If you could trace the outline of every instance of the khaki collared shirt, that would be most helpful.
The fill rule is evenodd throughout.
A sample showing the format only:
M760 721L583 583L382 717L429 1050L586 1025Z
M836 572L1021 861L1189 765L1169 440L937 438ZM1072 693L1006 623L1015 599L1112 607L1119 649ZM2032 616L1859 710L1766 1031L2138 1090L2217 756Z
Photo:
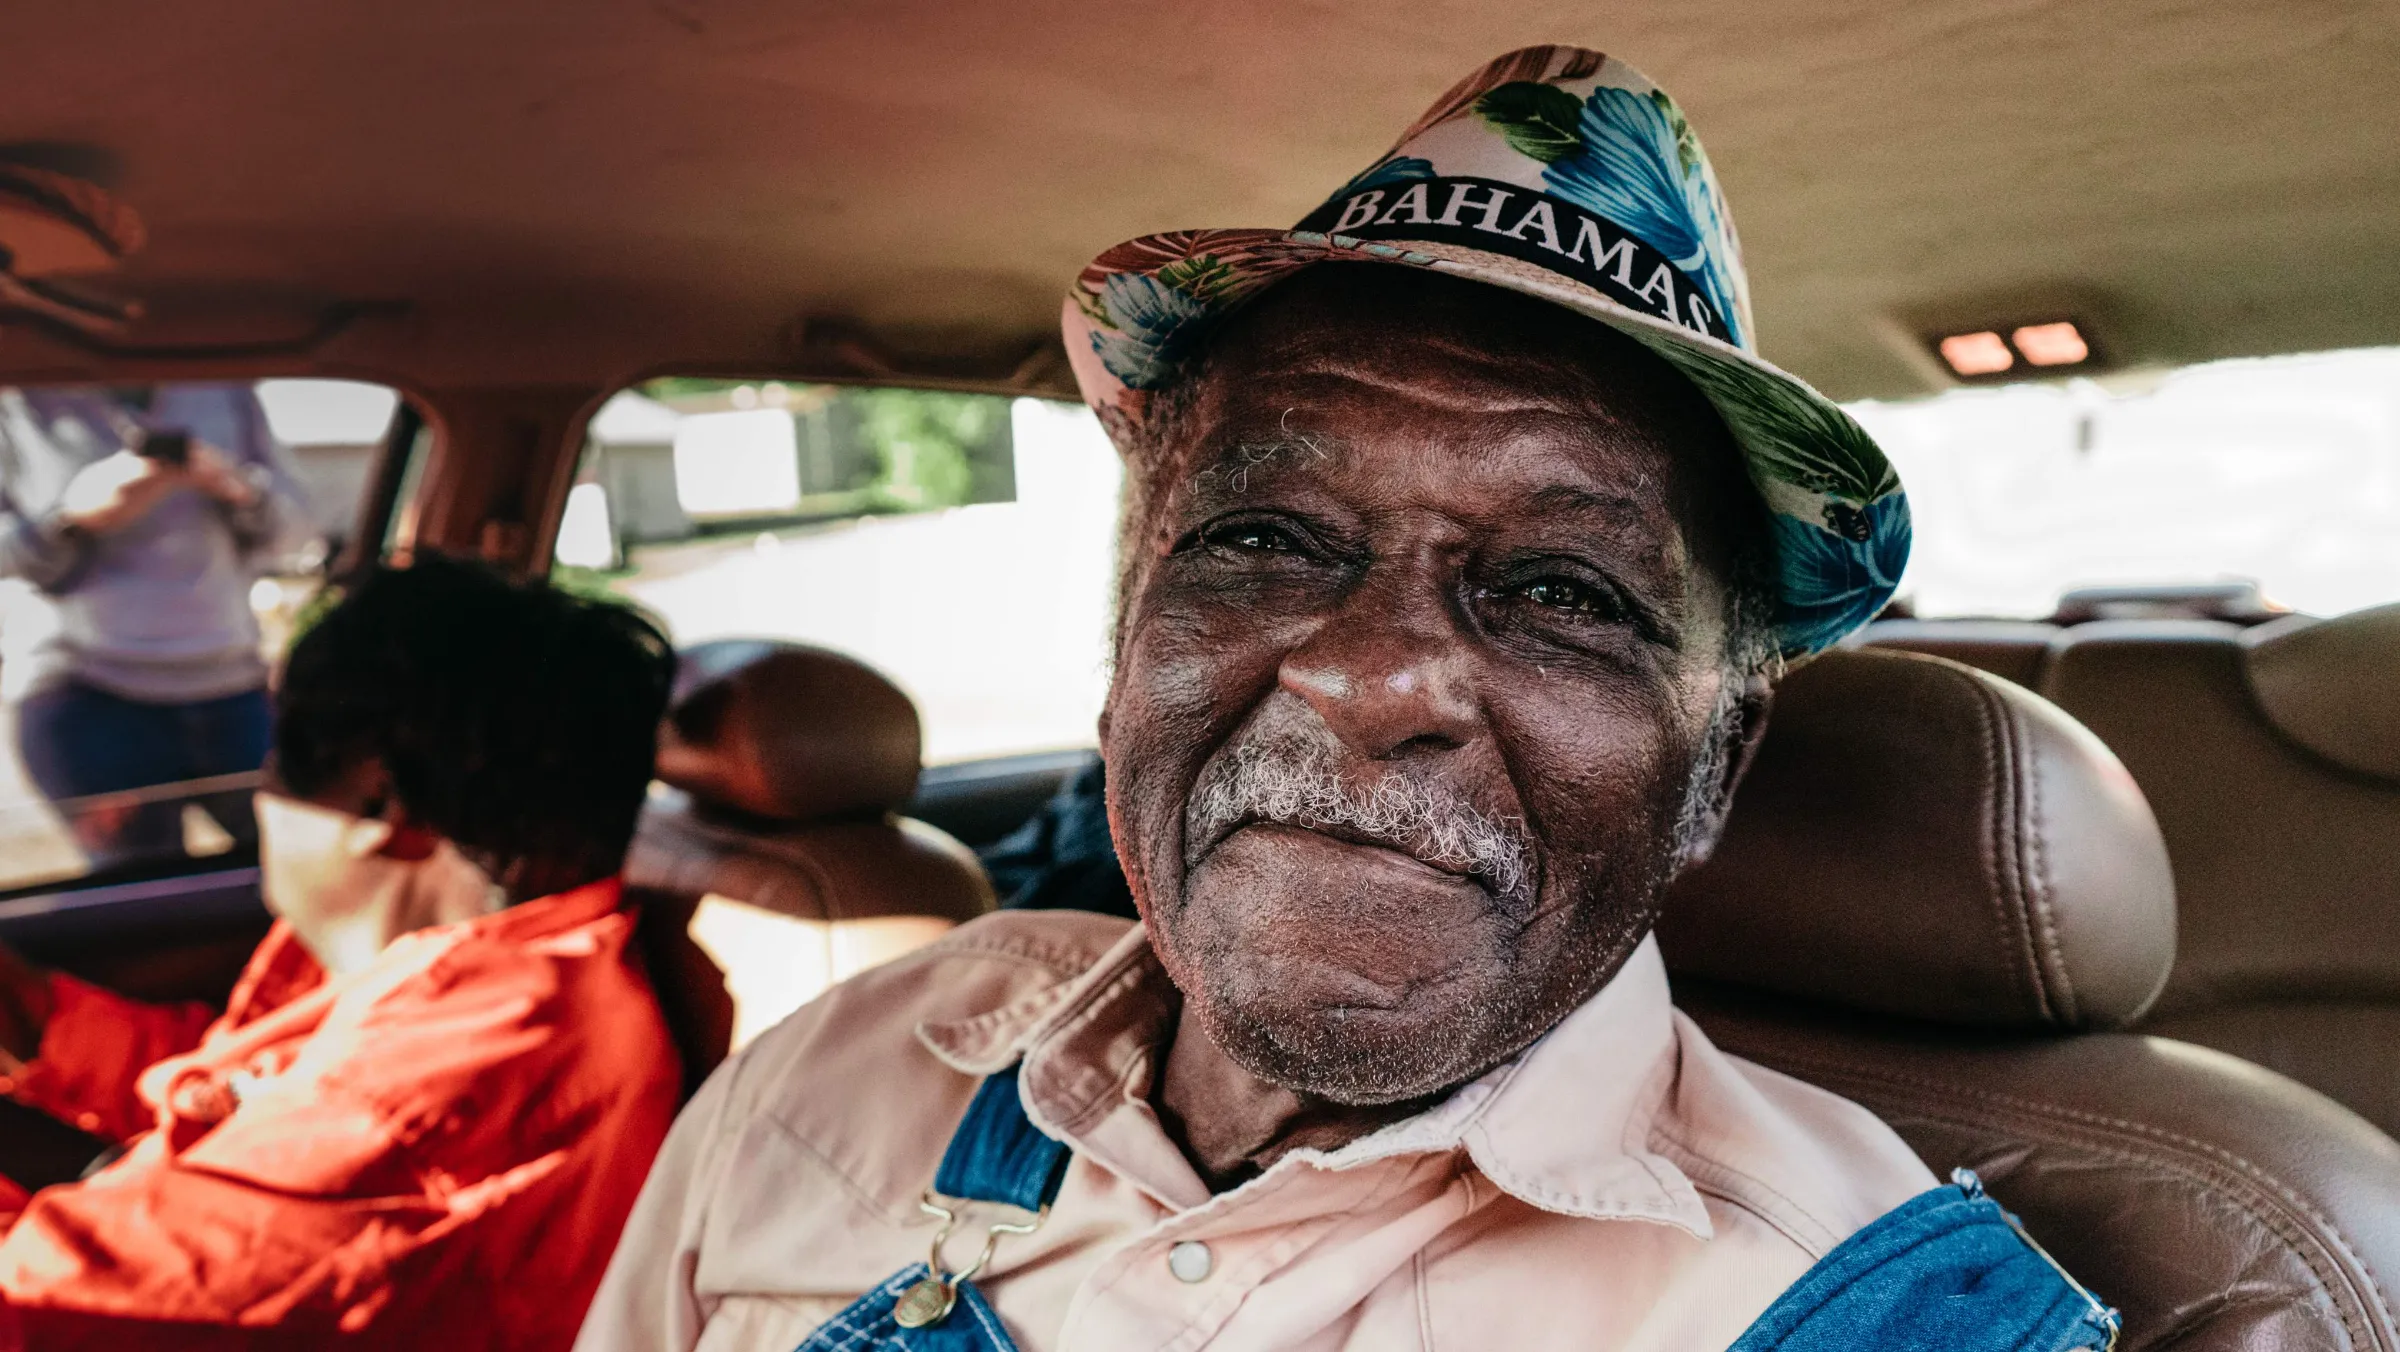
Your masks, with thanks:
M577 1347L784 1352L862 1293L924 1257L935 1226L917 1206L981 1076L1017 1061L1028 1114L1073 1151L1055 1207L1034 1235L1004 1238L977 1284L1026 1352L1127 1352L1132 1349L1723 1349L1824 1252L1935 1180L1892 1131L1849 1101L1717 1051L1672 1005L1656 943L1644 942L1612 982L1525 1053L1422 1113L1330 1152L1297 1149L1245 1184L1213 1196L1159 1125L1147 1100L1179 1002L1138 926L1071 912L1008 912L971 923L936 945L831 990L722 1066L680 1118L639 1201ZM981 1222L951 1242L952 1267L972 1260ZM1022 1219L1008 1208L977 1207L971 1220Z

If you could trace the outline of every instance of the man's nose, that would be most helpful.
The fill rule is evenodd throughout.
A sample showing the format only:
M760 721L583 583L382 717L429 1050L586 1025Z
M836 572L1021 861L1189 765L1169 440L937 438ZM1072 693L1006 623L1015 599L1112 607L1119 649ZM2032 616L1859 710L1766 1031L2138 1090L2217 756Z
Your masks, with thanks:
M1279 686L1301 697L1345 744L1362 756L1378 759L1452 749L1475 738L1483 720L1471 678L1466 636L1436 578L1422 573L1371 580L1307 640L1284 658L1279 671Z

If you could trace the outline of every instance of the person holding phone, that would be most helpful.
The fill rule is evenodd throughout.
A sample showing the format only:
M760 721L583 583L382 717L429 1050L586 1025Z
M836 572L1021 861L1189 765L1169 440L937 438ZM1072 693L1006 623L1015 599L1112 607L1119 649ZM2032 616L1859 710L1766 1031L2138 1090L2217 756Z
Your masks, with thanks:
M241 845L256 841L246 783L212 787L209 782L258 769L272 732L266 668L249 594L263 561L290 545L306 517L302 494L249 383L186 383L119 392L92 387L0 390L0 576L26 579L39 599L29 620L42 634L5 682L16 698L16 738L28 776L61 811L95 870L181 855L183 804L197 801ZM148 791L177 783L194 785L184 793Z

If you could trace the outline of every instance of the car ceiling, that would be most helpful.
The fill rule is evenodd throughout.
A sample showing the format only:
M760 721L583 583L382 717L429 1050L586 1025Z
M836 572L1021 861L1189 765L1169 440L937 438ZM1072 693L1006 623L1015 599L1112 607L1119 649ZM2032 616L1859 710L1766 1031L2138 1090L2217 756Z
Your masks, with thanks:
M107 286L145 298L150 314L120 345L266 343L268 366L372 374L419 386L611 381L654 369L920 373L1064 389L1054 338L1058 297L1086 259L1121 238L1165 228L1289 224L1380 152L1428 101L1489 55L1535 41L1592 45L1635 63L1678 95L1710 149L1748 249L1763 352L1839 397L1921 393L1930 378L1906 333L2073 311L2131 364L2400 342L2400 6L2381 0L1999 0L1590 4L1458 2L1134 4L1097 0L831 5L772 0L335 3L318 0L17 6L8 23L17 70L0 85L0 141L98 166L147 225L148 243ZM19 326L0 334L0 373L24 379L159 365L89 356ZM367 311L319 345L298 342L334 305L364 302Z

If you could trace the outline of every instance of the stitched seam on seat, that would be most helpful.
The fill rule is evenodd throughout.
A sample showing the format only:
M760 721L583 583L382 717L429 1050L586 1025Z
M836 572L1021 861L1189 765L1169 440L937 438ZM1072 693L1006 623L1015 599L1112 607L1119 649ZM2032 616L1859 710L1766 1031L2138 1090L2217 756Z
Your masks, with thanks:
M2352 1347L2390 1347L2366 1321L2370 1304L2388 1325L2392 1316L2371 1276L2363 1281L2326 1259L2327 1240L2344 1257L2359 1261L2348 1240L2330 1220L2284 1197L2283 1204L2322 1225L2325 1235L2313 1235L2288 1216L2244 1199L2233 1164L2172 1169L2169 1159L2154 1151L2137 1150L2111 1140L2102 1130L2083 1133L2062 1132L2059 1137L2094 1155L2157 1168L2169 1168L2237 1206L2283 1245L2318 1285L2318 1295L2335 1316ZM1912 1110L1957 1130L1971 1130L1992 1119L1967 1115L1950 1115L1922 1107Z
M2030 758L2024 730L2005 699L1988 683L1971 677L1995 726L2006 758L2000 778L2010 792L2002 820L2006 821L2008 849L2007 896L2012 932L2019 946L2024 977L2034 997L2037 1014L2046 1020L2057 1021L2061 1016L2041 957L2034 919L2034 884L2030 857L2035 847L2027 824L2031 785L2027 769Z
M2024 836L2026 904L2028 915L2047 961L2048 985L2055 989L2057 1016L2071 1027L2080 1023L2080 1012L2056 923L2053 880L2050 873L2050 852L2046 849L2045 822L2038 759L2033 749L2034 738L2022 712L2011 708L2007 712L2024 753L2022 758L2026 830Z
M666 829L686 835L682 841L662 841L654 834L648 845L671 856L665 871L677 890L718 891L725 874L752 871L766 875L748 881L759 890L756 896L727 898L798 919L838 920L835 889L821 862L810 851L773 838L747 835L713 823L685 819ZM766 899L813 889L814 895L799 898L813 914L803 914L791 904L769 905ZM799 887L773 872L779 867L805 876ZM706 858L695 858L688 848L697 845L709 852Z
M2014 904L2011 885L2017 873L2013 866L2016 841L2015 776L2007 772L2016 761L2008 737L2004 708L1998 696L1977 678L1957 673L1976 697L1974 705L1982 738L1984 781L1994 789L1985 822L1991 840L1985 863L1994 921L2002 947L2016 949L2023 962L2007 966L2011 984L2029 1001L2038 1017L2050 1017L2048 1001L2041 984L2031 939L2022 926L2022 907Z
M2068 1123L2085 1127L2101 1137L2084 1143L2122 1157L2167 1167L2181 1162L2166 1157L2140 1154L2104 1139L2110 1131L2173 1147L2220 1166L2215 1176L2250 1185L2245 1189L2217 1188L2284 1242L2332 1296L2347 1291L2355 1307L2370 1308L2389 1327L2395 1321L2380 1285L2345 1234L2331 1219L2248 1158L2210 1143L2128 1119L2033 1101L1913 1075L1896 1075L1801 1056L1775 1058L1784 1067L1802 1067L1812 1074L1864 1086L1927 1092L1958 1104L2002 1108L2035 1123ZM2245 1199L2245 1193L2261 1202L2273 1202L2315 1224L2322 1233L2296 1232ZM2354 1341L2383 1349L2393 1346L2373 1328L2361 1328L2345 1310L2344 1328ZM2309 1251L2327 1248L2333 1249L2351 1270L2327 1272ZM1989 1117L1936 1117L1963 1130L1989 1124ZM2188 1166L2180 1171L2191 1177L2195 1171Z
M2369 1304L2389 1323L2391 1316L2380 1289L2370 1278L2362 1280L2324 1261L2327 1243L2355 1264L2359 1259L2346 1237L2328 1219L2287 1197L2280 1199L2286 1207L2318 1223L2326 1233L2320 1237L2296 1226L2289 1216L2280 1216L2253 1201L2278 1200L2260 1197L2259 1188L2238 1189L2236 1166L2249 1163L2233 1155L2220 1168L2196 1167L2173 1169L2173 1162L2158 1153L2136 1150L2110 1140L2102 1129L2084 1134L2061 1134L2094 1154L2170 1169L2230 1201L2283 1244L2316 1282L2354 1345L2389 1348L2372 1327L2361 1324ZM1912 1110L1955 1129L1970 1130L1990 1122L1988 1116L1948 1115L1923 1106ZM2152 1136L2134 1123L2114 1123L2156 1141L2176 1139L2171 1135ZM2250 1179L2251 1183L2274 1187L2270 1180ZM2043 1114L2026 1114L2036 1123L2046 1120Z
M680 833L698 842L736 856L749 855L769 857L779 862L789 861L796 862L810 853L807 848L769 834L749 832L692 817L686 817L662 823L666 834Z
M2178 1308L2164 1328L2146 1328L2143 1347L2155 1349L2175 1349L2191 1346L2193 1337L2215 1330L2219 1322L2283 1313L2283 1305L2269 1295L2232 1288L2214 1293L2207 1299L2193 1301ZM2356 1341L2349 1341L2347 1345L2355 1349Z
M2225 1148L2178 1133L2117 1116L2038 1102L1913 1075L1896 1075L1801 1057L1779 1058L1828 1077L1895 1090L1918 1090L1964 1105L1981 1105L2007 1110L2023 1121L2071 1124L2089 1129L2093 1136L2086 1144L2107 1148L2106 1133L2129 1135L2195 1155L2230 1172L2285 1208L2321 1226L2333 1247L2365 1273L2365 1264L2338 1225L2250 1159ZM2137 1154L2118 1144L2110 1152L2126 1158L2167 1165L2167 1158ZM2244 1208L2290 1243L2294 1238L2253 1207ZM1971 1129L1986 1122L1987 1118L1959 1117L1942 1119L1954 1126ZM2371 1276L2367 1288L2375 1294L2377 1309L2390 1318ZM2324 1280L2328 1277L2311 1263L2311 1271ZM2303 1233L2299 1239L2316 1239Z
M792 863L794 872L804 876L816 892L816 901L819 912L828 923L841 919L836 891L829 874L820 861L813 859L793 859Z

